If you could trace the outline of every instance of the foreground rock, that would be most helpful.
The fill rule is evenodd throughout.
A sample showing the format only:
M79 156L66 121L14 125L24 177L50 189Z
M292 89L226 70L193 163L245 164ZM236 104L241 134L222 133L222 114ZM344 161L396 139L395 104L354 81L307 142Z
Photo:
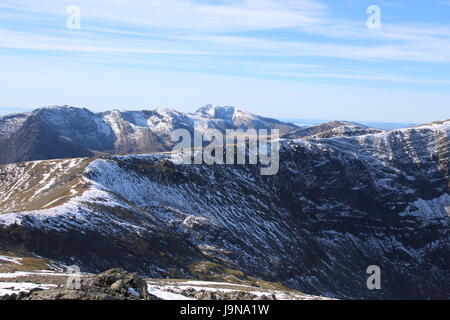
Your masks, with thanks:
M226 292L218 290L219 291L213 292L204 290L196 291L192 289L190 290L189 289L181 291L181 294L186 296L191 297L197 300L277 300L275 295L258 295L248 292L242 291Z
M65 287L66 286L42 291L35 291L26 296L17 297L17 299L26 300L159 300L158 298L148 293L147 283L136 273L129 273L117 268L106 271L98 275L85 277L81 281L81 285L80 289L69 289Z

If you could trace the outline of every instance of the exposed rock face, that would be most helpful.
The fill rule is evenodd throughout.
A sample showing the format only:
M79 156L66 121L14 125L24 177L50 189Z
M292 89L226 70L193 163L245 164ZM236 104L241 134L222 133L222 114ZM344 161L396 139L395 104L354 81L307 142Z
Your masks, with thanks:
M111 269L100 274L84 278L79 289L58 288L54 288L47 290L35 290L28 294L23 294L15 299L21 300L160 300L149 294L147 288L147 284L143 278L136 273L129 273L119 269Z
M361 136L311 140L282 141L280 171L276 176L261 176L258 166L200 165L174 164L166 155L117 156L81 164L85 191L52 208L43 206L38 210L0 215L0 245L11 250L16 246L46 257L80 266L85 270L94 272L118 265L138 271L151 278L207 278L219 273L236 278L250 276L277 282L306 293L341 298L448 298L450 290L449 221L450 194L449 185L449 149L450 121L439 124ZM36 190L26 184L25 172L32 172L37 164L27 163L22 170L13 165L7 167L17 173L0 184L0 203L7 203L10 190L20 186L36 201L48 197L57 187ZM382 270L382 290L371 290L366 287L366 268L377 264ZM73 177L63 169L58 172L61 177Z
M279 129L282 134L298 129L295 125L257 116L232 107L226 107L208 106L200 109L194 114L188 114L168 109L161 109L121 112L117 110L100 113L93 113L87 109L64 106L42 108L31 112L0 117L0 164L24 161L80 157L86 157L102 154L120 154L157 152L171 150L174 144L171 140L171 132L176 129L186 129L193 133L194 127L198 130L203 130L208 128L217 129L223 132L227 129Z

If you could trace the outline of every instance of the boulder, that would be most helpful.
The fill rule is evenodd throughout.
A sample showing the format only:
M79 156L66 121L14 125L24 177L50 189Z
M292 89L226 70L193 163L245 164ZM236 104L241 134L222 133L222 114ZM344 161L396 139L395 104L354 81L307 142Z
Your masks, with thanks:
M138 273L129 273L121 269L115 268L93 276L87 276L82 280L80 289L68 289L64 287L53 288L45 291L33 291L28 296L18 297L18 299L27 300L159 300L158 298L148 293L147 283Z

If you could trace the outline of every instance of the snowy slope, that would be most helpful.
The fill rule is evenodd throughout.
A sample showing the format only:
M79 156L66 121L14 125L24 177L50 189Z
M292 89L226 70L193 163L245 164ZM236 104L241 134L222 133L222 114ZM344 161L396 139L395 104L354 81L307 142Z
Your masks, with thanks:
M31 113L18 113L20 114L15 114L4 116L0 116L0 136L3 136L8 137L13 133L17 131L19 127L23 125L23 124L28 118L30 114Z
M0 217L0 242L11 247L18 244L37 254L66 263L77 263L87 271L95 272L119 265L138 270L150 277L166 277L229 280L257 278L278 282L306 293L331 297L408 298L426 297L445 298L450 291L449 276L449 149L450 122L353 137L288 140L282 140L280 171L277 176L261 177L258 166L218 166L175 164L166 154L114 156L73 164L80 172L59 170L58 179L68 182L73 175L85 183L81 192L67 195L57 206L48 206L54 199L48 171L36 171L43 183L27 187L25 182L38 164L45 167L46 161L26 164L26 171L15 165L7 166L0 202L5 204L19 185L41 200L39 206L30 198L29 210L13 212L8 209ZM374 263L383 269L383 291L369 291L366 286L366 268ZM61 167L70 167L70 163L62 162Z

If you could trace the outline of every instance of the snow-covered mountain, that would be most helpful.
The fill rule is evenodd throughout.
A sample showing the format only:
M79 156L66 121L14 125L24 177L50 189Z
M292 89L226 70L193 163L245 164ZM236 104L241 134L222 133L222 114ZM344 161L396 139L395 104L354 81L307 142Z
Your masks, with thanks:
M356 136L303 139L286 139L281 142L279 174L272 176L261 176L258 165L189 165L164 154L110 156L106 157L39 161L0 166L0 251L25 252L69 264L77 264L86 272L99 272L118 265L154 278L191 278L217 281L224 278L231 281L256 278L281 283L304 293L339 298L449 298L450 290L449 220L450 210L449 147L450 120L418 127ZM109 123L125 123L133 129L144 121L166 131L164 118L188 125L193 116L209 119L215 124L218 111L221 121L235 121L235 110L208 108L199 110L201 116L157 110L143 114L110 112L97 116ZM382 270L382 290L371 290L366 288L367 268L377 264ZM69 122L62 127L67 135L72 135ZM78 140L93 144L89 135L84 135ZM123 132L125 127L110 125L111 130ZM105 125L104 135L109 135ZM247 117L239 117L244 123Z
M245 130L249 128L264 129L279 129L282 134L298 129L295 125L257 116L233 107L208 106L201 108L193 114L183 113L168 109L159 109L123 112L116 110L100 113L94 113L84 108L77 108L65 106L39 108L33 112L10 115L0 118L0 163L12 163L22 161L92 156L102 154L122 154L158 152L172 150L173 144L169 136L174 129L202 130L212 128L221 130L241 128Z

